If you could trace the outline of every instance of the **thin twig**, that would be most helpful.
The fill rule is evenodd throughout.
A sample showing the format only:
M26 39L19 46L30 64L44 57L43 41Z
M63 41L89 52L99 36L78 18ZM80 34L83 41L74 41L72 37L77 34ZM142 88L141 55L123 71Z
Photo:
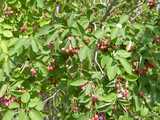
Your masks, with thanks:
M43 103L45 103L51 99L56 97L54 96L56 96L59 91L60 93L60 89L58 90L54 93L54 94L43 101Z
M98 52L96 48L94 55L94 61L95 63L98 67L102 75L105 75L103 70L99 63L98 62L97 60Z

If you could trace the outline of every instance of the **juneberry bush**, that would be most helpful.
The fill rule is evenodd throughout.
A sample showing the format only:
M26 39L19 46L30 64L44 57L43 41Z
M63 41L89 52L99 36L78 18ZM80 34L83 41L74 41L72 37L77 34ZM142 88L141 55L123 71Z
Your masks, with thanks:
M2 120L152 120L159 120L160 118L160 62L160 1L156 0L0 0L0 116Z

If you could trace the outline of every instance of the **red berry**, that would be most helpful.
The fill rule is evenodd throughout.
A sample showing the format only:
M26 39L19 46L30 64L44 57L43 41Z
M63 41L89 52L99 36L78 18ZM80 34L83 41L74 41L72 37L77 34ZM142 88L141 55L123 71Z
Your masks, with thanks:
M148 5L150 8L150 9L154 7L155 7L156 2L154 1L156 0L148 0Z
M23 24L20 29L20 32L26 32L28 27L27 28L27 24Z
M83 90L85 89L87 84L89 83L87 82L85 83L81 85L80 84L80 89Z
M50 65L48 65L47 70L48 68L48 72L50 72L54 71L54 67Z
M96 101L97 103L98 97L94 95L92 95L92 96L92 104L95 105Z
M36 69L34 68L32 68L31 71L32 77L35 77L37 73Z
M160 36L156 37L155 37L153 41L154 43L159 44L160 44Z
M155 68L155 64L152 63L148 63L147 62L146 67L151 69Z
M142 91L140 91L139 94L140 97L144 97L144 92Z
M92 118L91 120L99 120L98 115L96 113Z
M53 45L53 43L49 42L48 44L48 48L51 49L52 49Z
M147 74L148 70L148 68L144 67L146 68L139 68L134 71L138 74L138 75L143 76Z
M103 39L105 40L101 40L97 45L97 47L100 51L104 52L108 50L109 44L109 40Z
M126 88L123 92L123 97L128 98L129 94L128 88L127 90Z
M126 47L126 49L129 53L130 52L134 49L134 46L132 42L129 42Z

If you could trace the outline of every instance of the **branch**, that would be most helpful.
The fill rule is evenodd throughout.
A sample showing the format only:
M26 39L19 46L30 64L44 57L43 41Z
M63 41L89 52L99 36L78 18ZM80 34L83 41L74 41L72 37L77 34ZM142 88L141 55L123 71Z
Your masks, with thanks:
M57 90L54 94L43 101L44 104L49 101L49 100L53 98L54 99L58 92L62 91L60 90L61 89Z
M116 0L112 0L107 2L106 0L107 4L111 3L110 4L106 9L105 14L101 20L100 21L101 23L105 21L110 13L110 11L114 5L116 1L117 3L117 0Z

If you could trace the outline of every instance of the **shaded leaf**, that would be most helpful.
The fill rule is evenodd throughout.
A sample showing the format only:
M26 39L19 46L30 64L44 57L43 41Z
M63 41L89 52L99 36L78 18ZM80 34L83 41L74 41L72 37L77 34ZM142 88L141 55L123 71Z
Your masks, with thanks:
M11 31L7 30L3 30L3 36L8 38L13 37L13 33Z
M130 74L132 74L132 68L130 64L128 63L127 59L123 58L118 58L125 71Z
M10 110L9 110L3 115L3 119L1 120L12 120L14 115L14 112Z
M31 120L43 120L43 118L40 112L35 110L31 110L29 113L29 116Z
M28 92L24 93L21 97L21 100L23 103L27 103L28 102L30 98L30 94Z
M84 84L88 82L87 80L83 80L79 79L81 80L77 80L75 81L70 83L71 86L79 86Z
M0 97L2 97L4 95L8 88L8 84L5 84L1 87L0 92Z

